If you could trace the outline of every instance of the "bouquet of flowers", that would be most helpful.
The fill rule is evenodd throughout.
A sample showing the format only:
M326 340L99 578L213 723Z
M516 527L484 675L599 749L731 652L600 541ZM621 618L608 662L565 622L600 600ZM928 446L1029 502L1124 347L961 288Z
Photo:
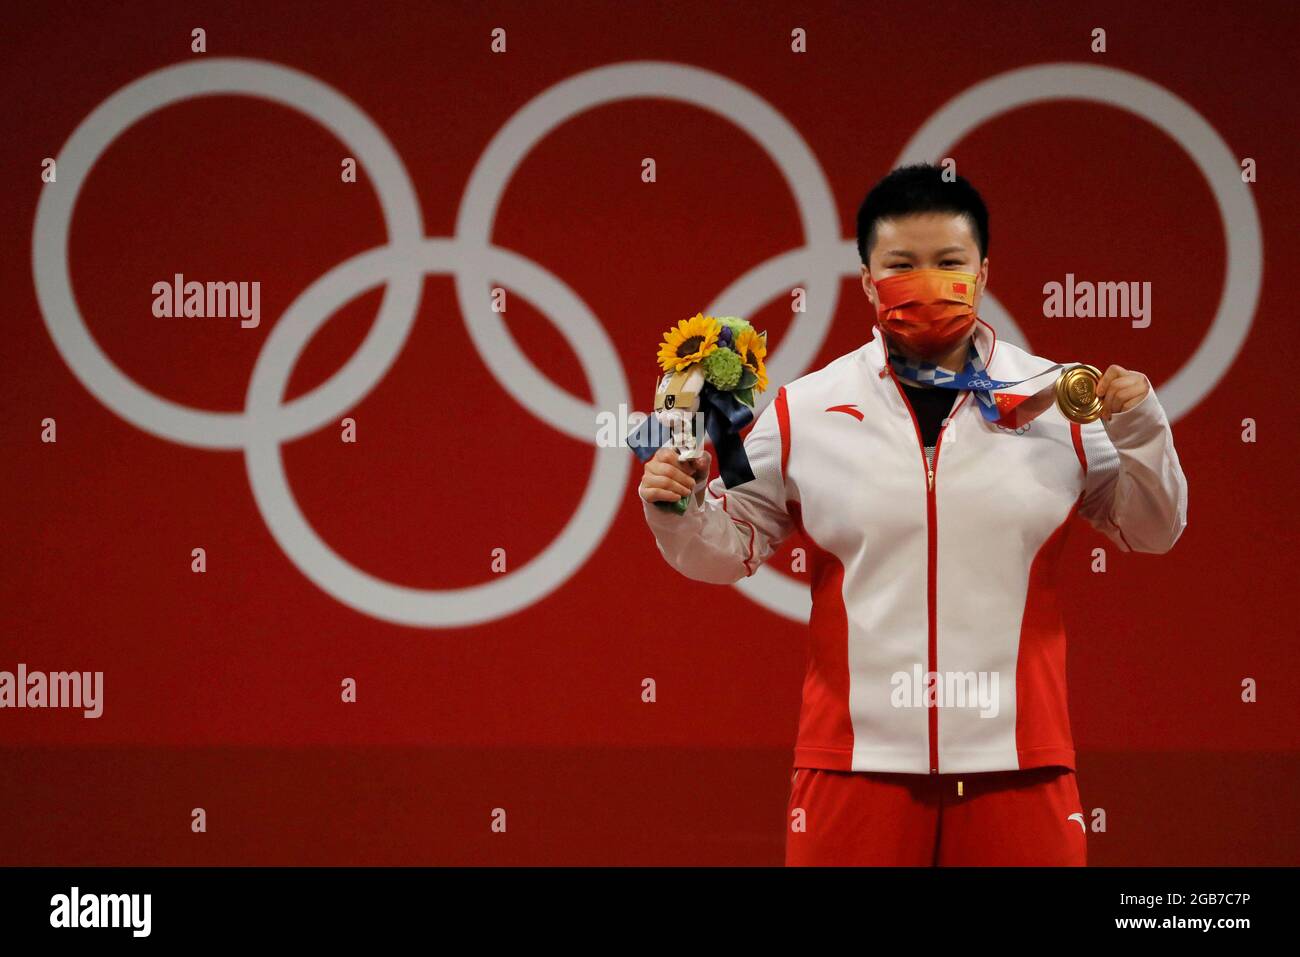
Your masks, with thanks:
M746 321L736 317L711 317L698 313L665 333L657 357L663 372L657 387L654 412L626 440L642 462L648 461L665 443L671 443L683 462L702 455L697 420L703 419L703 427L714 444L723 483L729 488L754 479L739 434L752 420L755 396L767 388L766 359L766 333L759 333ZM688 504L687 496L674 503L657 502L657 506L684 513Z

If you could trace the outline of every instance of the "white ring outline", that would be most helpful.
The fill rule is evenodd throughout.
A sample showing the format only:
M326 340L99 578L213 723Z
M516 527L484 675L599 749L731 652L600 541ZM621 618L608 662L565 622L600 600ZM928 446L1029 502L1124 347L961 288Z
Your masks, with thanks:
M555 84L525 104L498 130L476 163L468 181L453 229L466 254L454 278L462 317L481 357L501 384L524 408L554 410L551 426L588 442L597 410L559 388L537 370L512 340L500 316L490 310L488 297L475 291L491 289L488 275L475 253L490 247L492 225L507 183L534 146L566 121L592 108L627 100L648 98L673 100L713 112L748 134L766 151L784 177L799 211L806 245L757 265L720 294L706 310L711 314L750 315L773 296L760 293L759 282L797 272L823 294L810 296L814 310L792 316L791 323L769 360L769 378L776 381L792 367L802 370L814 359L829 332L839 294L840 270L834 262L842 246L833 194L819 163L795 127L763 99L733 80L702 68L656 61L633 61L591 69ZM771 398L768 394L756 406L756 415Z
M453 627L484 623L520 610L559 587L601 543L621 504L632 460L625 449L595 446L595 464L579 505L558 537L524 565L481 584L449 589L419 589L390 583L355 567L337 554L310 525L291 492L280 451L282 443L272 431L254 427L246 451L247 475L259 510L277 544L308 579L341 603L383 621L414 627ZM246 409L256 426L276 413L296 360L317 330L347 301L381 283L394 272L409 269L412 251L429 270L453 271L462 249L451 239L427 238L414 251L381 246L357 256L323 275L297 298L274 327L256 363L247 393ZM562 308L557 314L582 318L586 330L600 325L577 296L549 272L507 250L492 247L490 265L515 272L515 279L537 303L558 302ZM593 373L594 366L579 349L597 403L610 401L626 390L621 378ZM551 319L557 329L567 336L565 327Z
M33 272L38 303L57 350L82 384L108 409L141 430L175 443L211 449L242 449L249 429L243 414L197 409L167 400L141 387L113 363L91 335L73 295L67 251L72 215L78 195L95 162L120 133L158 109L204 95L249 95L293 108L318 122L357 154L373 183L391 243L404 246L416 243L424 235L419 202L401 159L378 127L346 97L308 74L275 64L240 58L218 58L162 68L135 80L108 97L79 124L55 160L62 179L43 188L37 207L32 242ZM421 274L402 274L386 289L380 310L360 348L330 379L288 404L275 422L266 424L287 440L311 432L356 403L382 377L401 350L416 314L422 285Z
M1122 109L1157 127L1179 145L1200 171L1215 198L1224 230L1226 275L1221 296L1210 329L1191 358L1161 387L1160 400L1171 422L1178 420L1212 392L1235 361L1251 329L1262 285L1263 257L1262 226L1249 185L1242 181L1240 164L1216 129L1192 106L1162 86L1127 70L1086 64L1050 64L1011 70L975 85L940 108L913 136L894 165L936 160L974 128L1010 110L1050 100L1082 100Z

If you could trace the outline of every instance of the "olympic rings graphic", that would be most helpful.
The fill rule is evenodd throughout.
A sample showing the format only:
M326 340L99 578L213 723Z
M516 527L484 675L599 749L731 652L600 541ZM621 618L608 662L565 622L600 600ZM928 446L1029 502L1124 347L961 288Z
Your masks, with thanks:
M414 187L398 153L365 113L338 91L303 72L273 63L241 58L217 58L158 69L112 94L83 120L56 157L62 181L41 191L31 243L37 302L56 348L75 376L102 404L133 426L169 441L203 448L243 451L253 497L276 542L307 578L338 601L377 619L408 626L448 628L488 622L528 607L562 585L602 541L624 497L631 460L624 448L597 449L595 465L578 507L560 535L530 562L488 583L455 589L414 589L385 582L349 564L318 536L294 500L279 451L282 443L312 433L358 403L388 373L414 322L425 273L451 273L465 327L488 368L517 402L549 426L584 441L595 441L598 410L612 410L629 401L626 379L614 346L599 320L576 293L540 265L490 242L497 206L514 171L538 141L565 120L599 105L636 98L673 99L711 111L741 127L772 156L794 195L806 244L756 265L722 291L706 312L748 315L799 283L809 290L810 312L796 315L768 364L772 382L787 382L806 372L828 334L843 280L859 275L855 241L843 239L833 197L819 162L793 125L754 92L712 71L666 62L636 61L593 69L560 82L521 108L496 134L472 170L451 238L426 238ZM219 413L187 407L156 396L127 377L97 345L78 309L71 287L67 251L73 209L90 169L116 137L143 117L165 106L208 95L246 95L286 105L314 119L354 151L375 186L389 243L351 257L308 286L273 326L255 364L242 413ZM1137 75L1110 68L1056 64L1012 71L980 83L941 108L905 146L898 163L936 159L972 128L1006 110L1048 99L1088 99L1119 106L1156 123L1186 149L1210 184L1225 223L1229 273L1211 331L1192 358L1162 389L1162 401L1173 421L1210 392L1233 362L1250 328L1262 278L1262 241L1256 208L1222 139L1190 105ZM549 381L518 348L485 293L507 277L574 346L595 401L584 403ZM346 301L383 284L380 312L358 350L330 379L289 403L283 398L293 367L313 335ZM736 586L754 601L793 620L807 621L806 586L764 566ZM1024 344L1016 324L986 289L984 309L1003 337Z

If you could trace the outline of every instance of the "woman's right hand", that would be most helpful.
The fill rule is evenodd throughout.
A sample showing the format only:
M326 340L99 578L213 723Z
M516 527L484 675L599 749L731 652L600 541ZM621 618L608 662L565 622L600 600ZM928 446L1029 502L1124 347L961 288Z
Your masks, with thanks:
M683 462L679 461L677 450L669 444L658 450L645 464L639 488L640 497L647 502L675 502L694 493L694 486L699 479L708 475L711 462L710 452L703 451L699 458Z

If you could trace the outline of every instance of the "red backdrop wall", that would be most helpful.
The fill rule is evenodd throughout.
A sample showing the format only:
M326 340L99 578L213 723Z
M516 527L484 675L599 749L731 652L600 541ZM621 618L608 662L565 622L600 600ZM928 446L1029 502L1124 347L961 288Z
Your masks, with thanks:
M1180 98L1259 179L1243 191L1260 227L1262 286L1250 308L1215 319L1233 252L1209 181L1174 134L1119 106L1065 97L1009 109L978 125L947 150L992 209L991 289L1035 353L1144 371L1161 394L1220 321L1248 329L1239 352L1220 354L1223 375L1196 378L1172 427L1189 486L1188 530L1167 556L1122 554L1084 524L1072 530L1063 561L1071 710L1084 806L1106 810L1107 830L1089 837L1092 863L1300 863L1300 840L1291 824L1300 772L1293 599L1296 555L1293 288L1296 219L1293 4L1141 4L674 4L32 4L11 14L4 41L6 221L3 470L4 563L0 669L104 671L103 717L48 710L0 710L0 863L778 863L807 638L803 626L733 590L688 582L664 565L642 520L630 460L608 519L592 551L543 596L469 625L410 626L349 606L309 579L275 539L253 496L244 451L169 439L127 421L95 396L57 349L34 283L33 237L42 190L70 189L75 169L43 184L40 165L115 91L161 68L238 56L294 68L345 96L384 134L411 178L425 236L454 238L466 188L494 137L529 102L586 71L636 61L693 66L739 85L792 126L829 189L836 243L816 250L839 284L824 337L798 375L862 344L872 325L851 245L857 204L935 112L986 80L1019 68L1077 63L1126 73ZM74 296L94 340L123 374L158 396L191 408L237 414L278 318L302 292L343 261L389 241L370 169L344 184L339 164L357 151L303 112L254 96L213 95L167 105L128 126L84 175L66 250ZM619 370L634 408L648 405L655 343L670 322L705 308L750 269L807 244L796 195L756 136L727 117L649 89L544 126L497 198L490 241L567 285L605 332L588 335L575 313L544 315L522 272L501 271L512 348L581 404L598 401L585 367ZM627 455L558 429L555 409L518 402L477 351L448 270L429 269L409 333L386 373L324 423L280 446L288 482L308 522L332 550L372 577L416 589L458 589L496 580L494 548L514 575L547 549L573 517L599 459ZM262 323L153 317L151 286L179 272L194 280L260 280ZM327 382L367 337L386 293L380 284L351 295L292 367L289 399ZM1044 318L1042 285L1065 278L1152 282L1153 322ZM808 277L781 274L749 316L780 352L792 327L788 292ZM507 834L488 831L494 807L508 810ZM208 833L190 832L192 808L207 809ZM1089 570L1095 547L1108 549L1106 574ZM345 677L357 679L357 703L339 701ZM791 53L793 29L807 30L807 54ZM344 416L357 422L357 442L339 441ZM190 52L193 28L206 30L207 53ZM191 572L193 548L206 549L207 573ZM41 442L43 419L57 421L57 443ZM1258 682L1258 702L1242 702L1242 680ZM1106 30L1107 53L1091 52L1093 29ZM656 680L658 702L641 701L643 679ZM657 182L641 181L643 158L655 158ZM1242 442L1243 419L1256 421L1258 441ZM507 52L491 52L496 27L506 30ZM789 576L789 546L771 563Z

